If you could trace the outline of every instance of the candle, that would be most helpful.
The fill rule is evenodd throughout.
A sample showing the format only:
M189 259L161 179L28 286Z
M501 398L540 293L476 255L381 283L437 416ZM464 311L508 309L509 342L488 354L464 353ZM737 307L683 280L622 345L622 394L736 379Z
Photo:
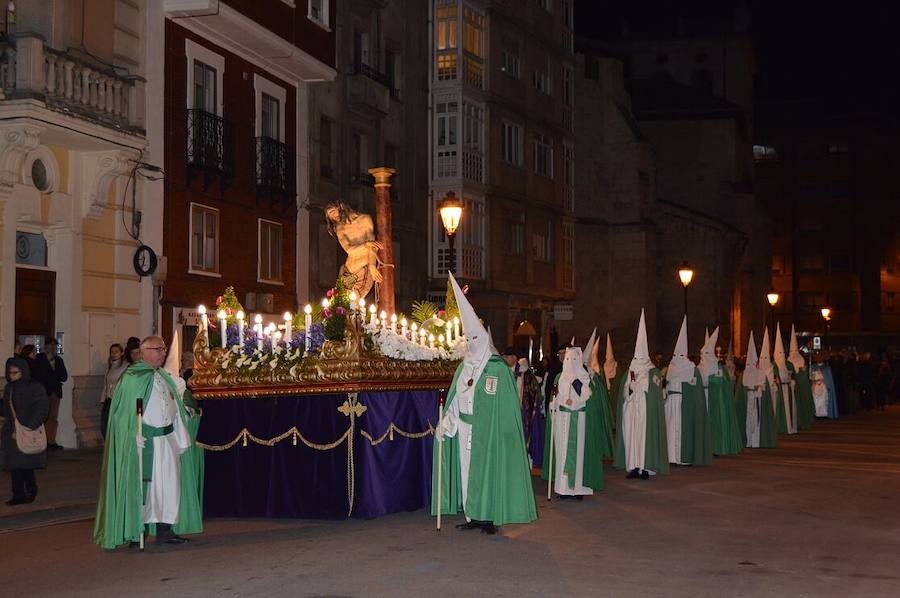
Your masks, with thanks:
M460 322L459 317L455 316L454 315L453 322L454 330L453 334L454 338L458 338L460 335Z
M355 312L357 305L356 303L357 299L357 295L355 291L351 291L349 294L349 300L351 313Z
M255 325L254 326L254 332L256 333L257 343L257 349L262 352L263 345L262 334L263 336L262 322L262 318L261 314L257 314L254 318Z
M282 337L282 333L279 331L275 330L273 334L272 351L273 352L280 342L280 341Z
M326 309L328 308L330 303L328 298L327 297L322 299L322 307Z
M376 315L377 310L376 306L374 303L369 307L370 319L370 325L375 325L377 322L377 313Z
M219 320L221 340L221 347L226 349L227 341L227 332L226 327L227 323L226 321L227 313L221 308L217 313L218 320Z
M290 312L285 312L283 316L284 322L284 339L289 346L292 339L292 316Z
M435 337L433 334L429 334L428 339L429 343L429 347L434 350Z
M236 315L238 326L238 343L239 347L243 348L244 340L244 323L245 315L243 311L239 310Z
M311 341L310 336L310 332L312 321L311 315L312 311L311 305L307 304L304 308L305 320L304 318L305 328L305 351L308 355L310 349L310 345Z
M402 318L400 322L401 326L401 334L405 339L407 336L407 323L406 317Z
M382 310L380 313L380 325L382 329L386 329L387 323L387 315L386 311Z
M419 338L420 344L424 347L426 343L426 337L427 333L425 329L423 327L419 332Z
M364 317L365 313L366 303L364 298L360 298L358 303L360 312L362 312Z
M452 325L450 321L448 320L445 327L446 333L446 338L448 346L450 345L451 341Z
M442 334L441 333L438 337L438 345L439 347L443 346L444 342L444 335Z
M414 343L416 343L418 339L418 333L417 335L418 327L417 323L413 322L411 328L410 340Z
M198 311L200 315L202 331L208 332L208 319L207 312L205 306L201 304L198 307Z
M390 319L391 325L391 332L396 335L397 329L397 322L398 320L396 314L392 314Z

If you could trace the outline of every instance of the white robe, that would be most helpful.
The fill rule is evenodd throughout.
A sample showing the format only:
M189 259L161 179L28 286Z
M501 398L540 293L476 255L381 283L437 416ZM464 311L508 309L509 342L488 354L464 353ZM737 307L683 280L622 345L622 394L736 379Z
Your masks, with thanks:
M460 418L460 413L467 415L472 415L474 406L474 393L468 393L464 396L457 394L444 415L442 437L451 438L459 433L459 449L462 503L464 514L467 497L472 445L471 441L472 435L472 426ZM467 514L466 521L472 521Z
M555 451L553 467L554 471L554 491L560 495L593 495L593 490L583 485L585 427L586 414L584 410L586 402L591 396L591 390L589 385L583 383L580 397L569 384L569 389L561 389L551 403ZM569 432L572 420L575 414L558 410L560 405L572 410L583 410L578 414L576 468L576 472L573 487L569 488L569 479L564 469L567 456ZM571 399L571 406L565 403Z
M666 416L667 432L668 454L670 463L683 464L681 461L681 447L682 417L681 402L682 404L681 383L678 390L674 390L674 384L666 386L665 414Z
M177 405L169 388L159 373L155 373L150 397L143 415L144 424L155 427L162 427L173 425L174 431L168 435L147 439L153 442L153 455L152 478L148 485L147 495L143 510L144 523L161 523L174 524L178 522L180 495L180 456L190 445L190 436L180 417Z
M829 396L825 378L821 369L816 369L810 373L811 380L812 392L815 408L815 417L827 417L828 411Z
M649 387L649 372L642 372L635 382L628 381L625 391L622 420L623 428L622 432L624 445L626 470L630 472L635 469L645 470L646 428L647 409L646 397Z
M746 388L747 408L745 426L748 448L759 448L760 444L760 405L763 395L761 387L757 386L752 388Z
M796 405L796 399L791 405L791 391L792 389L790 379L786 380L782 377L780 381L782 392L782 398L784 406L788 434L797 434L796 421L796 413L794 408ZM789 372L785 369L783 374L789 376ZM781 376L781 369L779 369L779 373Z

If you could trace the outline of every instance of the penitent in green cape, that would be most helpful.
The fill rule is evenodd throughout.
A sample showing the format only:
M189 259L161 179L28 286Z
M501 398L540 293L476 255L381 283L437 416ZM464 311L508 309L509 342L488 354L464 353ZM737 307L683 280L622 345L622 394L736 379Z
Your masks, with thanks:
M104 452L93 541L105 549L113 549L120 545L138 541L143 528L142 487L141 476L138 470L136 399L140 397L146 400L150 395L154 373L160 373L175 398L180 416L191 436L192 446L180 456L180 485L179 522L172 527L176 534L193 534L202 532L203 452L195 443L200 416L189 416L185 408L185 403L192 407L193 401L188 390L182 398L169 374L163 369L155 369L143 362L137 362L128 368L118 383L110 407L109 423ZM155 525L150 525L150 533L155 535ZM147 467L145 451L145 472Z
M463 505L461 480L459 433L450 438L443 438L443 462L438 462L438 443L434 444L432 482L432 516L437 514L437 484L438 466L442 467L441 514L455 514L462 512L472 520L493 522L497 526L513 523L528 523L538 519L527 457L516 385L509 368L498 355L490 357L476 385L472 415L465 418L472 426L472 440L467 499ZM456 387L463 365L459 365L452 381L445 406L445 413L456 397ZM489 376L497 379L495 394L487 393L486 380Z
M646 394L646 407L644 469L661 474L669 474L668 445L666 435L667 430L666 425L661 386L661 373L656 367L648 371L650 381ZM619 469L625 469L625 452L623 430L624 394L628 384L624 376L618 386L618 395L616 412L617 416L617 425L613 467Z
M798 430L808 430L813 426L815 419L815 407L812 395L811 383L808 368L804 367L797 371L793 363L789 361L787 367L794 382L795 399L797 403L797 426Z
M719 364L717 374L708 377L707 402L714 446L714 454L722 456L729 456L739 454L745 444L744 439L740 431L737 413L735 408L733 386L727 372L723 366Z

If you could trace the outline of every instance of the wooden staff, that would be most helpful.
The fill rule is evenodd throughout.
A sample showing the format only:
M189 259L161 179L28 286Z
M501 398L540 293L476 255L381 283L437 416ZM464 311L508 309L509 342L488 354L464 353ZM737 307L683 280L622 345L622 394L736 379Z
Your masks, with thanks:
M550 452L548 466L548 483L547 500L552 501L553 475L553 459L555 451L554 440L554 427L552 403L556 398L558 391L557 387L553 386L552 396L548 411L548 415L550 419L550 429L549 450Z
M139 488L142 507L143 505L143 448L138 445L138 460L139 482ZM142 437L142 424L143 402L143 398L137 398L136 402L137 424L138 435ZM139 547L142 552L145 547L145 527L142 523L139 540ZM143 509L140 516L143 522Z
M437 515L436 530L441 531L442 505L442 464L443 430L442 425L443 415L443 411L445 400L445 391L441 390L439 394L439 404L438 433L435 438L438 443L438 459L437 498Z

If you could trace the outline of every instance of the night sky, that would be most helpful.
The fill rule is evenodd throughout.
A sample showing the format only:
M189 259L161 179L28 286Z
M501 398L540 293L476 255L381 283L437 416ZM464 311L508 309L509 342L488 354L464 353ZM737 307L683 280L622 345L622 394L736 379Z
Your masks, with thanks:
M900 93L899 43L900 8L887 6L894 3L869 1L838 3L779 0L763 0L744 4L750 8L752 33L757 54L758 74L755 87L758 102L776 102L801 99L837 104L856 110L896 112ZM631 35L647 37L672 35L680 18L689 30L717 33L730 26L733 7L741 4L734 0L635 1L576 0L576 35L615 39L621 35L623 22L628 21Z

